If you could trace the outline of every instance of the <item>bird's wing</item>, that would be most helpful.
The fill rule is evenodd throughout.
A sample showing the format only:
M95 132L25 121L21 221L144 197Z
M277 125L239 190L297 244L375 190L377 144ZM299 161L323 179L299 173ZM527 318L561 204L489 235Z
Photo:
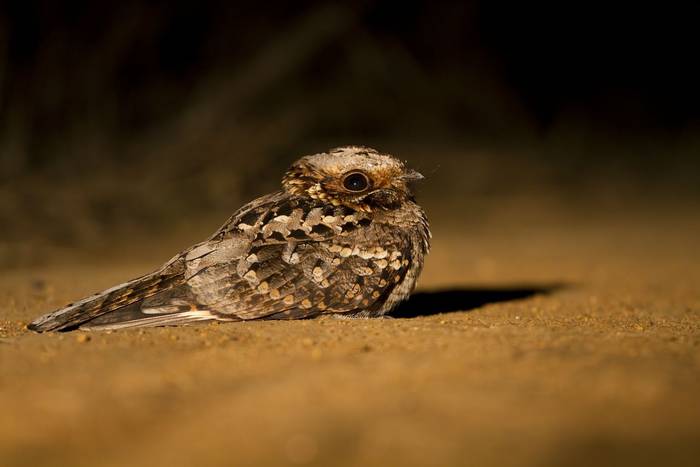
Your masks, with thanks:
M373 223L367 215L339 206L320 205L312 200L290 197L282 193L275 193L255 200L237 211L217 233L208 240L177 255L156 272L111 288L39 318L28 326L35 331L66 330L77 328L102 329L183 324L197 321L251 319L266 317L292 319L312 316L325 312L343 313L378 308L405 275L411 259L404 233L390 226Z
M280 319L293 319L313 316L325 312L346 313L377 308L403 278L411 261L408 234L390 225L373 223L368 215L340 206L319 205L312 200L297 198L281 198L272 203L259 203L235 215L211 240L190 251L187 260L186 282L198 303L222 319L253 319L265 317Z

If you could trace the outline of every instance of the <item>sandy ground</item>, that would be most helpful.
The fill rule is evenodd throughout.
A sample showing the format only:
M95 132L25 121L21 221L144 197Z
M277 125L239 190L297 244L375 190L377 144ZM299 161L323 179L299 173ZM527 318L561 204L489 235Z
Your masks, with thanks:
M126 240L104 251L75 251L60 255L40 266L4 270L0 279L0 466L249 465L625 465L697 465L700 449L700 223L696 211L671 213L661 207L636 216L625 212L516 215L506 211L497 219L458 226L436 223L433 249L417 294L392 320L319 320L288 322L256 322L102 333L32 334L23 328L30 319L53 308L146 271L198 238L181 233L165 241L143 240L145 247ZM202 236L219 224L214 220Z

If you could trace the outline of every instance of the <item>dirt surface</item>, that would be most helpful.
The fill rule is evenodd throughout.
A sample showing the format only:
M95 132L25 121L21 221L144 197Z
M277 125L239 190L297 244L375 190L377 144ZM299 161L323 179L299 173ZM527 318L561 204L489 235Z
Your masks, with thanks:
M672 213L665 208L643 214L578 212L561 215L504 212L484 223L434 226L434 246L420 284L420 292L390 320L322 320L288 322L254 322L99 333L32 334L23 328L31 318L75 299L147 271L217 227L217 219L196 234L179 232L163 242L144 239L141 248L131 239L100 250L57 252L43 265L3 270L0 279L0 466L191 465L535 465L696 465L700 450L700 225L696 210Z

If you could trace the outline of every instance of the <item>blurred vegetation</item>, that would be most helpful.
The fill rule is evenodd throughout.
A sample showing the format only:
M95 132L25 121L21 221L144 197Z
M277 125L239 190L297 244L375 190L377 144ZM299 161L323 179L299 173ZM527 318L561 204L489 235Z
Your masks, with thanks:
M634 198L640 195L697 194L698 98L692 75L674 68L684 49L673 48L677 36L662 38L657 48L637 21L632 31L645 40L616 42L612 25L628 10L606 11L602 35L586 41L584 24L598 17L595 8L574 25L568 11L549 3L524 11L502 2L423 3L363 1L350 5L316 2L304 7L275 1L265 7L218 2L52 2L33 0L0 6L0 224L0 239L7 252L18 244L42 241L66 245L98 241L127 233L194 223L206 216L224 217L252 196L275 190L284 168L298 156L343 144L368 144L401 155L430 176L422 192L426 203L435 205L541 194L546 197ZM665 69L683 78L644 75L650 61L663 56ZM562 19L546 33L547 20L538 16L552 6ZM618 53L627 53L629 63L620 65ZM649 10L642 19L651 20L657 12Z

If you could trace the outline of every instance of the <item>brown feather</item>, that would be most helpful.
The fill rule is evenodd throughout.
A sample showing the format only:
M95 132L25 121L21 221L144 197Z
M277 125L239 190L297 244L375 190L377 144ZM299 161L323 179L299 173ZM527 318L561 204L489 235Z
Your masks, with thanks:
M323 313L338 313L366 317L383 315L412 292L429 248L430 233L424 212L414 201L406 181L417 174L394 157L368 148L352 146L304 157L291 166L283 179L283 190L259 198L242 207L209 239L180 253L158 271L87 298L35 320L29 328L38 331L65 330L77 327L116 329L126 327L181 324L203 320L297 319L313 317ZM367 177L359 188L344 184L345 175L359 171Z

